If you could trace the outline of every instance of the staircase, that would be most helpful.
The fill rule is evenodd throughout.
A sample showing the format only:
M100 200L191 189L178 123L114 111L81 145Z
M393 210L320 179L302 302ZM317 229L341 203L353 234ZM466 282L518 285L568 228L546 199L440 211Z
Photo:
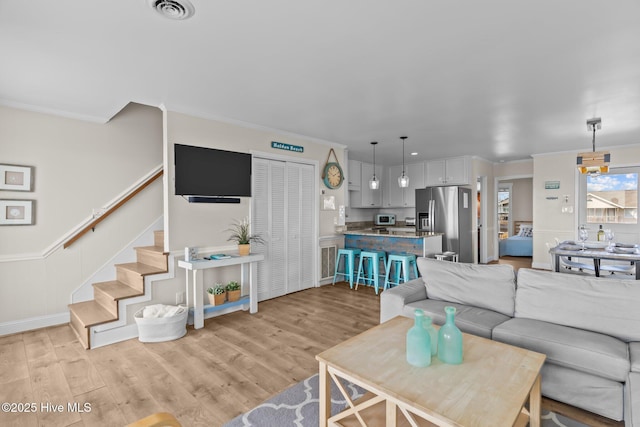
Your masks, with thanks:
M120 264L116 264L116 280L93 284L94 294L94 299L68 305L70 312L70 325L85 349L91 349L91 327L102 324L119 320L119 301L123 299L137 297L144 294L144 276L168 272L168 256L164 251L164 231L154 231L154 246L135 247L137 262Z

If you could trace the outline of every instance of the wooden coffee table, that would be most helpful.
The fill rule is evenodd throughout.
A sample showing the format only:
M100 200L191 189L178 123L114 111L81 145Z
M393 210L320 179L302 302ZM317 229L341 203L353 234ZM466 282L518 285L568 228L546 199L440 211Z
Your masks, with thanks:
M461 365L446 365L434 357L431 366L417 369L406 362L405 349L406 332L415 323L410 318L396 317L317 355L319 363L320 397L320 426L381 425L392 427L399 425L424 426L485 426L489 427L523 425L529 420L531 427L539 427L541 403L540 384L540 371L546 355L468 334L463 334L464 360ZM338 385L350 406L342 412L330 418L330 380L332 376L337 384L340 377L370 391L365 397L354 402L350 400L343 386ZM523 408L528 401L529 412Z

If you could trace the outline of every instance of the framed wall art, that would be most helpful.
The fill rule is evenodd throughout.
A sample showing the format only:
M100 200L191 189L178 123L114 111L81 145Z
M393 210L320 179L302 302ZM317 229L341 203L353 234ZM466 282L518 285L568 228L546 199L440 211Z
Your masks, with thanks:
M16 165L0 164L0 190L19 191L26 191L28 192L33 191L33 167Z
M35 220L35 200L16 200L0 199L0 225L33 225Z

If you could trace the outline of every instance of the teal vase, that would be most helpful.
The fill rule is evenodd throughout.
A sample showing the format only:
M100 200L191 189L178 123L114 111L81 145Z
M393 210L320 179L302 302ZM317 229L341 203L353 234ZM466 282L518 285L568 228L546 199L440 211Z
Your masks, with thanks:
M438 332L433 326L431 317L425 315L423 321L423 326L428 332L430 337L431 351L431 357L437 357L438 339Z
M407 362L412 365L418 367L425 367L431 365L431 339L429 333L423 326L424 314L423 310L419 309L415 309L415 325L408 330L406 340L406 354Z
M462 333L455 324L455 307L445 306L446 322L440 329L438 335L438 346L437 351L438 359L447 364L461 364L463 360L463 346Z

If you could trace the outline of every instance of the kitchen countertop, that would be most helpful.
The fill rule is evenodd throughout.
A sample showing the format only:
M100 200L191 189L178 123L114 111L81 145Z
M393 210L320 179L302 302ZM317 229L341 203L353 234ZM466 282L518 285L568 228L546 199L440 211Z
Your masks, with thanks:
M388 237L415 238L439 236L443 235L443 233L416 233L415 228L411 227L386 227L387 232L381 232L381 230L369 229L347 230L342 233L346 235L348 234L355 235L373 236Z

